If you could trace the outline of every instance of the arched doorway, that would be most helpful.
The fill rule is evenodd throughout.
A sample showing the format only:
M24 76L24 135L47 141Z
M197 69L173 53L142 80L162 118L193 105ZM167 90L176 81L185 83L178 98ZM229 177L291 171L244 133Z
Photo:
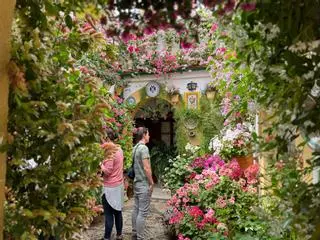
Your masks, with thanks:
M138 105L135 114L134 118L136 127L144 126L148 128L151 136L149 146L150 150L155 146L160 143L169 146L174 146L174 133L173 129L174 121L172 108L171 104L167 101L162 99L156 98L150 98L143 103Z
M175 147L174 124L174 118L173 111L171 103L163 99L159 98L149 98L144 101L139 103L136 109L134 116L135 124L137 128L143 126L149 128L150 138L150 142L146 145L149 147L151 158L151 163L155 182L161 182L161 179L164 172L164 168L168 166L169 159L173 157L175 153Z

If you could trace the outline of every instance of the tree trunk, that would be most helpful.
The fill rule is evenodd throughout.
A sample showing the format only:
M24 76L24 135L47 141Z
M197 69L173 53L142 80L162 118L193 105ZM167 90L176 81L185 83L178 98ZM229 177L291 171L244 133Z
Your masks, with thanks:
M7 69L10 56L10 44L11 26L13 17L15 2L14 0L4 0L1 2L0 13L0 76L0 144L6 142L7 136L8 105L9 82L8 78ZM6 171L6 153L1 152L0 155L0 240L4 239L3 238L4 216L4 202L5 198L4 191L5 187Z

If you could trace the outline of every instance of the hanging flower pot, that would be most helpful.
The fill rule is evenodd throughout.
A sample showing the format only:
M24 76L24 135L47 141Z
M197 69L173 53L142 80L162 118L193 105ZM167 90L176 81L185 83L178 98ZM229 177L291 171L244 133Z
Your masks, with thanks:
M206 94L207 98L210 99L210 100L215 98L216 92L214 91L207 91Z
M234 159L236 159L239 164L241 169L244 170L246 169L253 164L253 157L252 155L248 155L246 156L235 156Z
M176 104L180 101L179 100L180 95L178 94L174 94L172 95L171 96L171 102L172 104Z
M168 94L170 98L171 103L174 105L178 103L180 98L180 93L179 88L175 87L176 86L171 86L171 87L167 89Z

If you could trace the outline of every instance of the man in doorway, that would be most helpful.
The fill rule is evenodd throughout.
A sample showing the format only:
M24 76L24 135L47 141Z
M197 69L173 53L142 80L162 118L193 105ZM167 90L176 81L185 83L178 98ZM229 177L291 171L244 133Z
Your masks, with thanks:
M133 149L134 173L135 171L134 186L134 208L132 216L132 239L137 240L144 240L145 221L149 211L151 197L153 190L154 183L152 177L152 173L150 161L150 156L148 147L146 145L149 141L150 138L148 129L144 127L139 127L136 132L136 137L137 143Z

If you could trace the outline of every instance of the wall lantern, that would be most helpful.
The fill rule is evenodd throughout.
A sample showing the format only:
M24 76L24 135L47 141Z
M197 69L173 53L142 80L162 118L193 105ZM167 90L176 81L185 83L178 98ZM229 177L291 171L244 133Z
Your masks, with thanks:
M189 82L187 85L187 89L190 91L193 91L197 89L197 83L195 82L191 82L193 81Z
M313 87L312 87L311 91L307 96L307 97L302 106L303 106L304 110L309 111L313 109L316 105L317 104L317 100L320 96L320 79L316 79Z

